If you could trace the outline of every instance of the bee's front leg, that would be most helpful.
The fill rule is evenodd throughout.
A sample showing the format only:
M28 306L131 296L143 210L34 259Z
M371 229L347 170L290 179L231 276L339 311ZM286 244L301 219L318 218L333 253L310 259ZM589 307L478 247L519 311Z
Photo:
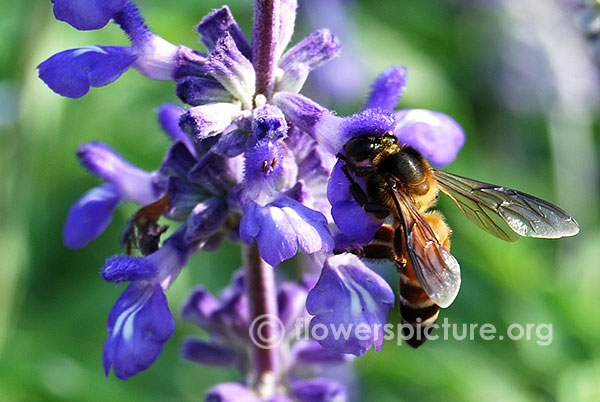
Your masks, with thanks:
M382 204L375 202L369 201L367 195L358 182L354 178L350 173L348 165L343 165L341 168L350 183L350 191L355 201L362 207L365 212L372 213L376 218L380 219L384 219L391 213L390 209L386 206Z

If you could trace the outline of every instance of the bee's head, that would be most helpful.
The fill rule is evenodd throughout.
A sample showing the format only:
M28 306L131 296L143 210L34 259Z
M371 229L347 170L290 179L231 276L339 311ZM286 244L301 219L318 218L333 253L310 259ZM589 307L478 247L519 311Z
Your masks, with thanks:
M353 138L344 145L344 150L346 157L358 163L368 160L372 160L380 153L391 145L397 144L398 140L391 132L387 132L383 136L369 135L364 135Z

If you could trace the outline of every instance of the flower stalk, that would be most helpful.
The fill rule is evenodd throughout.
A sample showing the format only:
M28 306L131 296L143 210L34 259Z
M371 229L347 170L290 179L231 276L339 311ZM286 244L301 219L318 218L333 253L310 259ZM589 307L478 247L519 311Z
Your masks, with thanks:
M274 322L277 318L277 297L273 267L265 263L260 254L256 241L250 246L244 246L245 287L250 313L250 322L254 324L250 326L252 345L252 360L254 367L253 377L250 382L263 400L268 399L275 395L279 363L277 349L277 343L280 338L278 322Z
M256 0L254 11L254 25L252 37L252 61L256 74L256 94L262 94L269 100L273 92L276 63L275 61L277 21L279 21L278 14L280 11L280 0Z

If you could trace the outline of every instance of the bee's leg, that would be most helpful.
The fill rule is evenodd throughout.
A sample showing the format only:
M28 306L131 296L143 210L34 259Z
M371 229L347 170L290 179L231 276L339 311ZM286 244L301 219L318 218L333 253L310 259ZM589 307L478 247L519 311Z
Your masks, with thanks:
M369 201L367 195L360 185L352 176L349 171L348 165L343 165L341 168L350 183L350 191L354 199L366 212L374 214L375 217L379 219L384 219L390 214L390 210L387 206L374 202Z
M404 246L406 242L404 235L404 229L402 225L398 225L398 226L394 232L394 250L395 254L394 261L396 261L396 267L400 270L405 268L408 262L405 256L407 255L405 252L406 248Z
M405 258L404 258L402 245L403 233L401 228L394 229L391 225L383 225L374 235L373 242L363 247L360 253L356 254L367 259L383 259L392 260L400 270L405 267L407 262ZM386 243L377 243L381 241Z
M377 167L373 166L361 166L355 168L354 171L355 176L360 177L365 177L373 174L377 172Z
M447 251L450 251L450 238L452 234L452 230L446 223L443 215L438 211L429 211L422 214L431 228L436 235L438 240Z

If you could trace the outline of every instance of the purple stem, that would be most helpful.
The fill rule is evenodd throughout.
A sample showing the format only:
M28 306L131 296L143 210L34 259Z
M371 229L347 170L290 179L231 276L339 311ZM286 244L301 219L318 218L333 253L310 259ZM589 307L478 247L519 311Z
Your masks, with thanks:
M251 339L261 341L252 343L254 372L253 386L264 399L269 399L275 394L278 377L278 343L280 339L277 310L277 298L273 268L262 260L256 242L252 245L245 248L245 290L248 300L252 323L257 320L255 325L251 326Z
M256 0L254 12L254 25L252 39L252 54L253 64L256 74L256 94L263 94L268 100L271 97L274 85L275 63L276 34L278 26L280 7L280 0Z

